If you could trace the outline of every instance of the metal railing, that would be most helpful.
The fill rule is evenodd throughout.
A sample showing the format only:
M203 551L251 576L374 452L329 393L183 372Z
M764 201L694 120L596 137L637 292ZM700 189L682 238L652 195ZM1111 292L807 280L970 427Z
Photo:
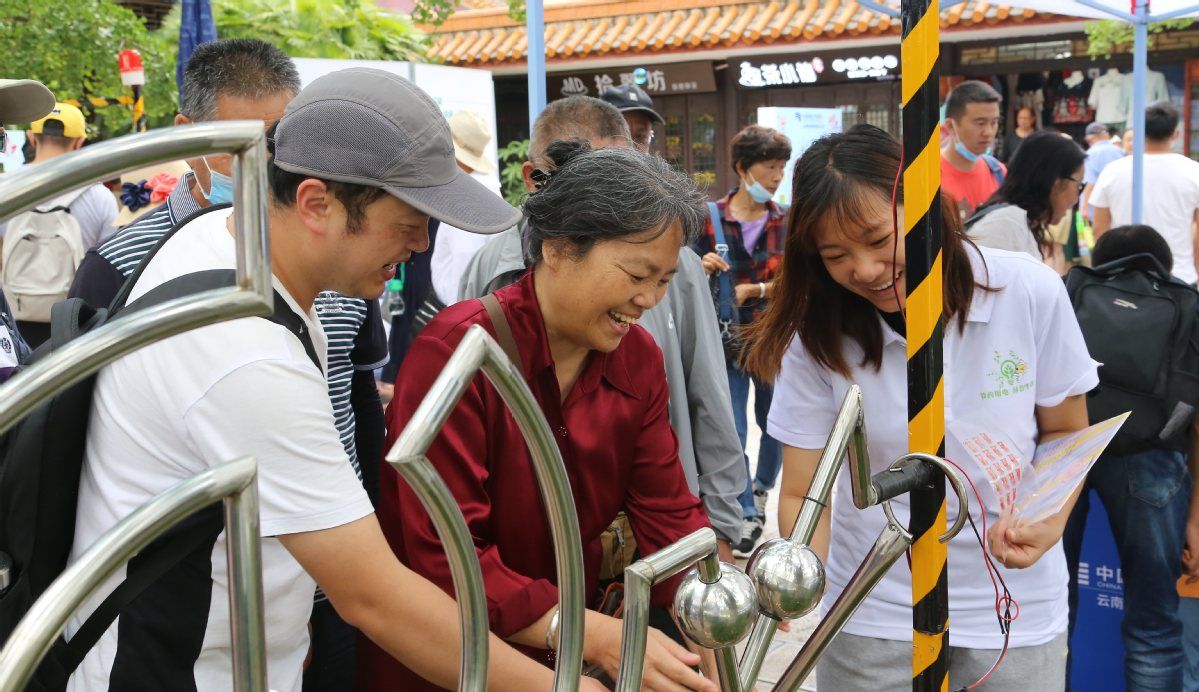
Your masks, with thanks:
M459 690L483 691L487 685L489 620L481 571L470 532L453 496L433 468L425 454L477 372L481 370L499 392L514 417L530 451L539 489L549 520L557 568L559 599L560 627L553 688L559 692L577 689L582 668L585 587L579 525L563 459L547 422L517 366L509 361L500 347L480 325L472 325L385 458L410 485L431 517L445 548L459 605L462 641L459 678Z
M235 202L233 214L237 245L237 287L218 289L168 301L115 319L61 347L0 387L0 434L59 391L138 348L185 331L229 319L270 314L273 304L266 212L265 140L261 121L226 121L176 127L126 136L92 146L0 178L0 221L36 205L41 201L139 167L212 153L234 154Z
M258 692L266 689L266 654L256 462L248 457L223 464L185 480L156 496L112 527L50 585L17 625L0 654L0 692L21 692L74 613L114 572L179 521L219 500L224 500L230 585L229 594L233 687L238 692Z

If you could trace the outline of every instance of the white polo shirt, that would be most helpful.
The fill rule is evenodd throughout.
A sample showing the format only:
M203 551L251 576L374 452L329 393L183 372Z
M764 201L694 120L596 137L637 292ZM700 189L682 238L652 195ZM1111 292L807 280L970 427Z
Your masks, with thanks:
M156 494L201 471L248 454L257 459L269 687L280 692L300 690L315 583L275 536L339 527L372 513L371 505L349 462L336 428L326 380L306 354L300 341L282 325L255 316L207 326L149 345L100 370L96 384L81 483L72 560L76 559L106 530ZM69 687L73 692L118 689L191 689L216 692L231 689L231 664L225 535L223 531L209 550L198 551L130 604L76 670ZM229 210L199 215L171 239L153 259L131 293L131 301L171 278L202 270L234 267L236 246L226 226ZM275 288L306 323L323 366L326 338L314 312L302 310L276 279ZM66 635L72 636L95 607L124 576L124 568L69 623Z
M1061 279L1050 269L1027 254L981 248L989 277L971 249L976 281L1002 290L975 292L964 334L953 319L945 328L944 353L947 421L957 416L998 421L1026 458L1031 456L1038 438L1035 406L1051 407L1097 386L1097 363L1090 358ZM804 449L823 449L844 395L854 382L862 388L872 473L881 471L907 450L906 341L880 321L884 344L881 370L860 366L863 351L848 337L843 345L852 373L846 378L814 363L798 339L793 340L784 357L768 419L768 433L786 445ZM994 594L974 533L968 527L949 543L948 563L951 646L996 650L1003 645L994 609ZM1067 629L1067 571L1060 543L1027 570L1002 570L1011 592L1020 605L1020 614L1011 631L1011 646L1042 645ZM887 522L880 506L861 511L853 507L848 472L843 465L835 483L825 611L834 602ZM911 640L911 572L902 559L893 566L844 629L851 634L891 640ZM946 435L947 456L966 468L987 505L988 524L997 518L998 500L981 469L972 463L957 439ZM910 506L906 495L891 502L898 520L906 526ZM949 521L957 515L957 499L948 492Z

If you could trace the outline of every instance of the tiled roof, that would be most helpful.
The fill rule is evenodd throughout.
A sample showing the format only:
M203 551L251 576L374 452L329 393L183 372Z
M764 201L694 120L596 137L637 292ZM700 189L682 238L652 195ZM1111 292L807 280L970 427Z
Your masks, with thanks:
M784 44L815 40L900 34L900 21L865 9L855 0L789 0L766 2L731 2L727 0L692 0L685 9L678 9L680 2L668 0L637 0L629 2L552 0L546 4L545 42L547 59L697 50L708 48L765 45L776 41ZM525 61L528 42L525 29L509 18L504 0L475 0L475 4L493 6L458 12L436 31L429 58L457 65L492 65ZM1052 16L981 0L971 0L942 11L940 25L945 30L1058 19Z

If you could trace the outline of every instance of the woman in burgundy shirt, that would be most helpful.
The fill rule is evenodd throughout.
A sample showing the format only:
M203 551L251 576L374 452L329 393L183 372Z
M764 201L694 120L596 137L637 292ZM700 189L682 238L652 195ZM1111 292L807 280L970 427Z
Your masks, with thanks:
M708 524L701 502L690 493L677 454L677 443L667 416L668 393L661 351L635 320L661 299L676 268L678 250L703 227L702 199L689 180L660 160L625 149L592 150L583 142L555 142L546 152L558 167L526 204L532 269L515 284L495 293L513 332L526 380L556 436L568 473L579 517L588 594L597 594L602 534L620 510L627 512L642 555L659 549ZM474 538L486 586L491 630L548 664L547 633L557 605L556 570L549 529L526 444L496 390L478 374L427 454L456 498ZM479 324L496 334L481 302L473 299L442 310L413 343L396 381L395 396L387 412L390 447L471 325ZM382 464L380 520L393 549L408 566L452 592L449 567L436 532L413 492L389 465ZM644 676L646 689L716 689L689 667L700 659L652 629ZM430 685L370 644L360 654L360 682L371 690L422 689ZM589 609L586 616L584 658L615 677L619 663L620 621ZM678 578L656 587L652 603L669 607Z

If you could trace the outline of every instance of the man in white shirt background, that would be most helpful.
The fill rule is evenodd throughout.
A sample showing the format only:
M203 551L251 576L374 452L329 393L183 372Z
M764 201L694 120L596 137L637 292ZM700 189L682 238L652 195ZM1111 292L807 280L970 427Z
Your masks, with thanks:
M1158 102L1147 107L1145 117L1144 194L1142 223L1156 229L1166 240L1174 257L1173 275L1194 285L1199 277L1196 267L1196 241L1195 224L1199 216L1199 163L1170 149L1176 136L1180 117L1178 110L1168 102ZM1099 176L1089 200L1092 210L1096 239L1111 228L1132 223L1132 156L1127 156L1108 165Z

